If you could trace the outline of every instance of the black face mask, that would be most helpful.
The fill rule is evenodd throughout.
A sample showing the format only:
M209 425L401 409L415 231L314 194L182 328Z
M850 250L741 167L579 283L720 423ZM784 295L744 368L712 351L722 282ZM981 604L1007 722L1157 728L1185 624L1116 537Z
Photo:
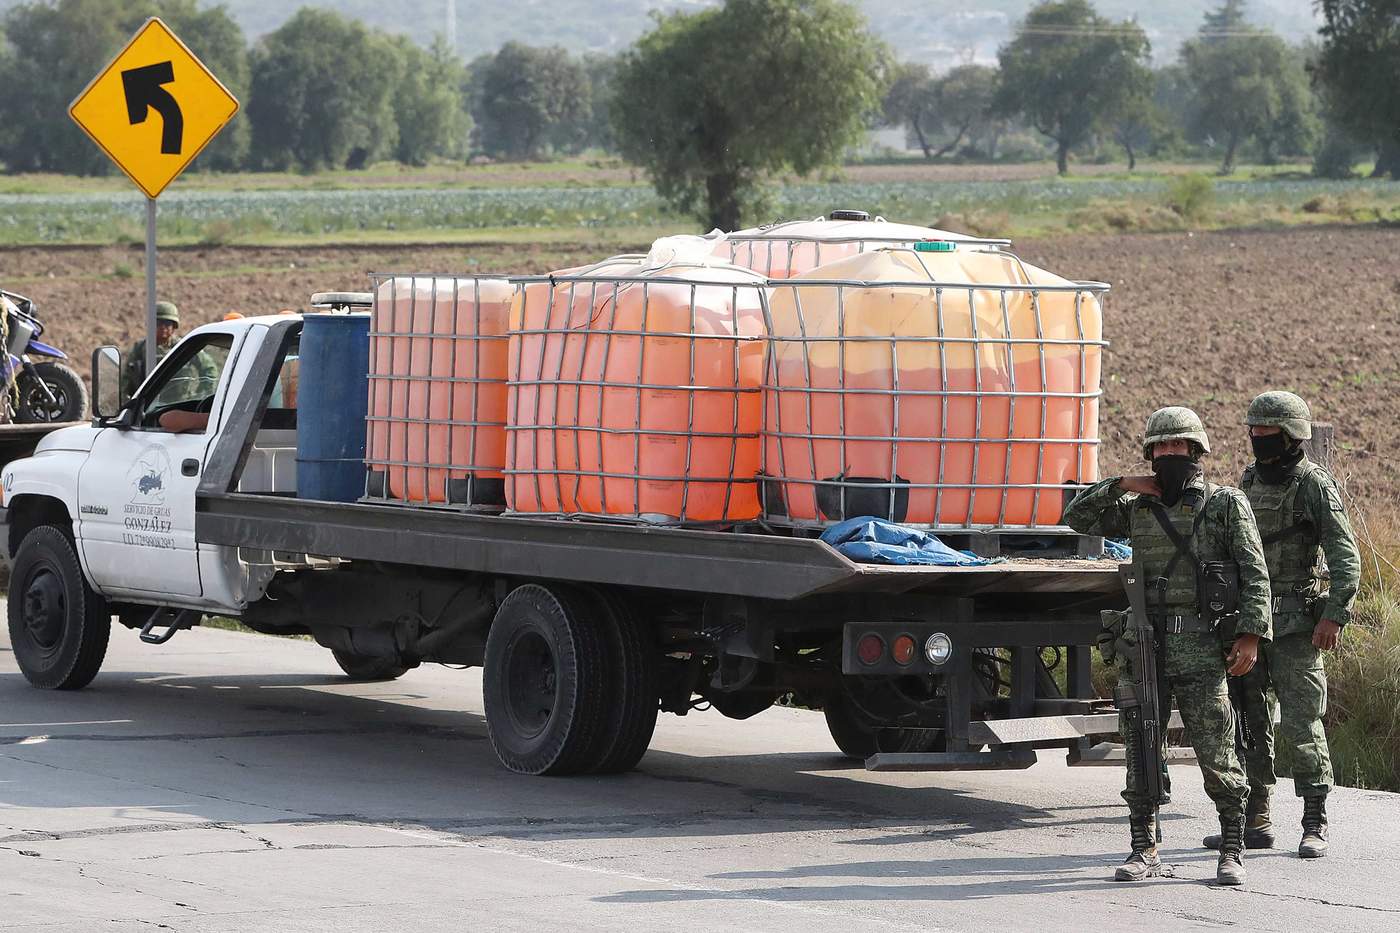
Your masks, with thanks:
M1256 458L1254 467L1256 475L1265 484L1276 485L1286 481L1292 468L1300 462L1305 452L1300 444L1290 444L1283 434L1262 437L1251 437L1251 442ZM1264 445L1260 441L1277 441L1278 443Z
M1250 439L1252 448L1256 461L1265 462L1272 461L1284 456L1289 453L1289 438L1281 432L1276 434L1256 436L1252 435Z
M1156 456L1152 461L1153 471L1161 488L1161 501L1168 506L1174 506L1181 498L1183 492L1188 483L1201 473L1201 466L1189 456L1180 455Z

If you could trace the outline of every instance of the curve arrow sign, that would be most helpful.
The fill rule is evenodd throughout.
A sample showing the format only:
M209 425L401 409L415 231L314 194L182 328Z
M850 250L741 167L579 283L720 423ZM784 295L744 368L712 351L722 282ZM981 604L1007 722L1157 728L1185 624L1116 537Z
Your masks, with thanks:
M135 125L145 122L149 111L153 109L162 116L163 122L161 153L169 155L179 155L182 150L184 119L178 102L162 85L174 82L173 65L171 60L124 71L121 74L130 124Z

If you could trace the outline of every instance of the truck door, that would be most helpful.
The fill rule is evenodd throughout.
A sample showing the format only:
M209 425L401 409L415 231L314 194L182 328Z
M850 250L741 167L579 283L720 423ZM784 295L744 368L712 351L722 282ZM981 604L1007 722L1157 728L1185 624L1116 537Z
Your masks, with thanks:
M195 493L215 429L220 392L236 335L214 332L190 336L172 351L127 407L128 427L110 427L99 432L79 477L80 540L93 583L106 594L200 596L202 592L194 533Z

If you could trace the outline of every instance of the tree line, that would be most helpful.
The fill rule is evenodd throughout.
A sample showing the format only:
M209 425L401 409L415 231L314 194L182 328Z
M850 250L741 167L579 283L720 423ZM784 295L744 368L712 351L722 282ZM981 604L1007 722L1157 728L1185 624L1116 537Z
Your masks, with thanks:
M1103 17L1089 0L1046 0L1030 10L992 65L964 64L937 75L925 64L901 64L844 0L728 0L713 7L658 16L652 29L619 56L589 55L516 43L464 64L440 41L426 49L323 9L304 8L251 47L224 7L200 9L194 0L52 0L18 5L0 21L0 160L9 171L105 172L108 161L61 115L68 103L147 16L161 15L244 103L245 110L196 163L213 170L355 168L390 158L414 166L444 158L534 159L595 149L617 153L647 171L658 191L674 205L728 229L761 210L767 180L837 164L878 125L902 127L926 158L996 159L1013 139L1037 155L1050 151L1064 174L1073 159L1121 147L1131 170L1140 154L1174 158L1212 152L1228 172L1242 156L1269 162L1312 155L1317 173L1345 177L1358 161L1374 156L1375 174L1400 178L1400 0L1317 0L1323 21L1317 40L1297 47L1248 20L1245 0L1221 0L1171 64L1153 68L1148 37L1137 23Z
M109 162L64 115L68 105L149 16L160 16L243 104L243 111L200 156L194 167L220 171L354 168L385 160L411 165L481 154L496 158L529 159L612 146L605 87L614 61L604 56L575 56L560 48L533 48L516 42L465 64L440 40L426 49L325 9L303 7L279 28L251 46L224 6L199 8L194 0L61 0L16 5L0 21L0 126L0 160L9 172L38 171L96 175L112 170Z

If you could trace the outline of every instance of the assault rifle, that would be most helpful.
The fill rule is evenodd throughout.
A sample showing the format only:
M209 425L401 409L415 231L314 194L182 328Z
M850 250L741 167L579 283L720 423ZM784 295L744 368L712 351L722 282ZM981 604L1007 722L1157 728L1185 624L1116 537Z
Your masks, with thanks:
M1125 741L1129 767L1136 785L1134 789L1153 803L1156 839L1161 842L1160 805L1162 794L1163 745L1161 706L1158 673L1156 632L1147 611L1146 589L1138 564L1119 565L1119 574L1129 600L1131 617L1127 628L1134 633L1134 647L1129 657L1131 680L1114 688L1114 702L1124 719Z

